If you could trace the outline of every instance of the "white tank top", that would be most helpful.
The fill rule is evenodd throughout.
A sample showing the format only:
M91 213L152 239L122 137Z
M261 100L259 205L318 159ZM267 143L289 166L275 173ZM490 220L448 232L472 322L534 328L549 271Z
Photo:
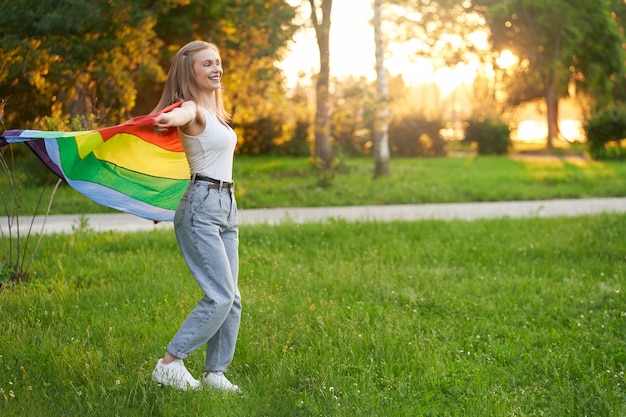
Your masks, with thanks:
M202 109L205 117L205 129L199 136L189 136L184 134L180 129L178 130L190 169L191 174L197 174L209 177L218 180L228 182L232 182L233 155L237 141L236 133L224 122L220 120L217 116L210 114L206 109Z

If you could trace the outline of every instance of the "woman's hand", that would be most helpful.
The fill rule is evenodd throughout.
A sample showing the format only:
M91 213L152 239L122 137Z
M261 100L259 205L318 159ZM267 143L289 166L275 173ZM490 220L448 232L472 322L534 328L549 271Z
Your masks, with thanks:
M152 124L154 131L160 134L167 132L170 127L182 127L187 126L194 122L196 115L196 104L191 101L186 101L181 106L166 113L162 113L155 117L153 124Z
M152 124L153 129L156 133L161 134L165 133L169 130L170 124L170 117L169 113L163 113L157 116Z

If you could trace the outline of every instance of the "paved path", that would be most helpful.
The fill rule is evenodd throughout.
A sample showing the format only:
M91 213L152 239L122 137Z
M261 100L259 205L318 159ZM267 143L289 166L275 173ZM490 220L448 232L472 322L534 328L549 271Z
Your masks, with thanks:
M483 218L576 216L606 212L626 213L626 197L621 198L605 198L561 200L467 203L404 205L364 206L309 208L241 209L239 213L241 227L257 224L269 224L317 222L329 219L342 219L350 221L375 221L436 219L449 220L455 219L464 220L471 220ZM130 214L116 213L112 214L74 215L62 215L50 216L45 223L44 233L71 233L79 227L82 221L87 221L86 226L93 231L118 231L129 232L154 230L171 228L173 224L166 222L157 224ZM36 217L32 229L35 234L42 231L43 217ZM26 233L32 218L21 218L21 232ZM7 230L7 219L3 217L0 221L0 227L4 234Z

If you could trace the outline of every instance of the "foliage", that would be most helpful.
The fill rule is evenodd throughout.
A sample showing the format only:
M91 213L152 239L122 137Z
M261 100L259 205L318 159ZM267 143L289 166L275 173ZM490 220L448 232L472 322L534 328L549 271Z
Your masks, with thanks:
M5 0L0 17L0 49L5 57L0 75L1 90L4 95L11 95L11 111L7 118L13 125L24 125L36 117L58 112L75 116L95 113L105 122L116 122L128 117L135 104L137 78L143 74L158 82L163 80L163 71L158 64L158 53L162 44L153 31L155 8L169 8L176 0L155 3L144 0L124 1L97 1L75 0L59 2L52 0Z
M11 145L14 156L17 163L16 166L23 177L23 181L30 186L43 186L51 181L51 177L55 176L51 172L27 146L19 144L17 145ZM32 128L37 130L52 131L74 131L89 130L98 128L97 117L93 115L87 117L81 116L76 116L71 118L67 115L63 117L56 113L54 116L38 117L33 123Z
M609 107L597 112L592 118L586 121L585 128L590 153L593 158L598 159L616 158L623 159L624 157L621 146L622 141L626 140L626 104Z
M238 130L242 132L242 140L237 148L237 152L241 154L257 155L260 154L270 154L275 148L274 139L281 136L282 125L281 121L276 118L268 117L258 118L253 121L242 126L237 126Z
M476 143L479 155L503 155L508 153L511 147L510 130L509 126L501 120L493 117L488 117L469 120L465 131L465 141Z
M435 68L454 67L460 63L468 64L476 60L483 61L490 58L485 52L484 47L478 40L485 27L485 22L480 13L472 10L468 7L468 3L454 0L426 0L418 2L411 0L385 0L386 6L387 20L394 23L400 30L396 30L395 35L390 35L397 41L409 42L413 48L415 56L426 58L433 62Z
M616 20L611 0L591 2L588 1L581 5L584 25L579 29L580 47L573 60L575 67L573 78L576 82L576 88L588 94L593 97L599 107L605 106L617 99L624 98L626 68L624 64L626 57L625 39L623 29L619 27L621 23ZM621 11L626 13L626 8L622 1ZM626 18L623 14L621 18Z
M611 11L611 15L618 29L618 32L625 36L626 32L626 3L620 0L612 0ZM621 77L616 77L610 81L612 82L612 101L622 103L626 102L626 75ZM626 55L626 46L622 51L622 55ZM606 105L606 103L600 103L599 106ZM621 71L626 71L623 67Z
M371 147L372 135L374 128L374 117L376 105L375 86L364 77L356 78L349 77L340 81L334 79L333 88L333 94L331 98L331 106L333 110L331 114L331 135L333 139L336 153L348 156L362 156L368 153Z
M113 124L130 117L132 110L144 114L152 110L160 94L165 71L178 47L192 39L209 39L223 48L226 73L225 81L229 108L238 123L250 123L254 117L266 117L272 108L268 98L282 98L280 71L275 67L295 29L291 22L295 11L285 0L217 0L209 2L198 0L169 0L158 2L143 0L121 1L97 1L75 0L60 2L49 0L3 0L3 12L0 16L0 48L4 61L0 69L0 96L11 95L11 107L7 113L7 125L24 126L39 116L61 117L96 113L101 124ZM73 18L79 9L81 18Z
M11 160L16 161L11 163L17 167L14 171L19 179L24 185L32 188L36 187L40 187L49 182L54 175L26 145L21 144L7 145L5 152L11 152ZM9 182L7 177L7 186L9 186L8 182Z
M4 417L45 416L135 417L148 416L197 417L225 410L231 416L388 416L392 417L459 416L623 416L626 412L626 353L624 349L626 290L624 251L626 244L626 214L566 218L498 219L469 222L451 221L286 224L279 226L242 226L240 285L245 304L236 355L227 375L244 390L244 396L223 395L209 391L181 392L155 385L149 375L177 326L198 301L199 293L181 257L172 231L141 233L78 233L44 237L36 267L44 275L28 286L15 286L0 293L3 328L0 337L0 413ZM199 349L185 363L196 377L204 365L203 351Z
M440 120L429 120L423 117L417 115L409 116L393 121L389 127L389 138L391 150L393 154L401 157L428 157L445 156L447 151L447 145L445 140L441 136L440 132L443 127L443 122Z
M271 118L284 120L288 109L283 88L283 75L275 64L282 59L286 51L286 46L297 29L291 22L296 12L285 0L230 0L224 2L223 8L218 8L218 19L215 26L218 31L208 29L206 36L223 46L225 76L224 76L226 104L230 106L230 112L235 123L243 124L256 123L256 119ZM195 0L204 5L211 5L214 3L201 0ZM202 27L196 16L196 26Z
M303 157L308 156L311 154L308 140L311 123L305 120L301 120L296 122L291 139L281 146L281 150L283 154L295 157Z
M474 9L486 17L491 33L490 39L496 51L511 50L519 59L519 65L512 69L514 76L508 78L518 87L509 91L509 100L515 104L541 97L545 100L547 106L548 136L548 147L552 147L552 140L558 133L558 99L571 93L570 86L575 85L578 90L587 92L600 102L606 102L616 83L623 86L624 62L623 36L611 14L611 0L534 0L521 2L516 0L474 0Z

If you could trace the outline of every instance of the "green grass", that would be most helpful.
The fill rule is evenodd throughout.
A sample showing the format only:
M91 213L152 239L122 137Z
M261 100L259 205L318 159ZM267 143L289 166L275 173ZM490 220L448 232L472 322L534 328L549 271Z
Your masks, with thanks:
M234 172L239 208L299 207L460 202L529 200L626 196L626 163L616 161L596 162L573 156L556 157L534 156L517 159L513 157L473 157L418 159L392 159L390 166L391 176L376 180L372 179L373 163L371 159L346 159L340 163L329 186L324 185L328 178L312 169L306 158L248 157L236 156ZM113 211L89 201L65 185L57 192L52 209L52 214L97 213ZM42 187L27 187L22 190L22 214L32 214ZM4 176L0 180L0 188L9 190L7 180Z
M245 309L237 352L228 376L245 390L244 397L209 392L179 392L151 383L150 373L176 329L201 295L182 261L172 231L126 234L79 231L71 236L45 236L35 268L40 273L29 284L6 288L0 292L0 415L5 416L343 416L626 416L626 214L614 214L572 218L483 220L471 222L452 221L329 223L248 226L241 229L241 285ZM192 373L200 374L203 352L195 352L187 362Z

